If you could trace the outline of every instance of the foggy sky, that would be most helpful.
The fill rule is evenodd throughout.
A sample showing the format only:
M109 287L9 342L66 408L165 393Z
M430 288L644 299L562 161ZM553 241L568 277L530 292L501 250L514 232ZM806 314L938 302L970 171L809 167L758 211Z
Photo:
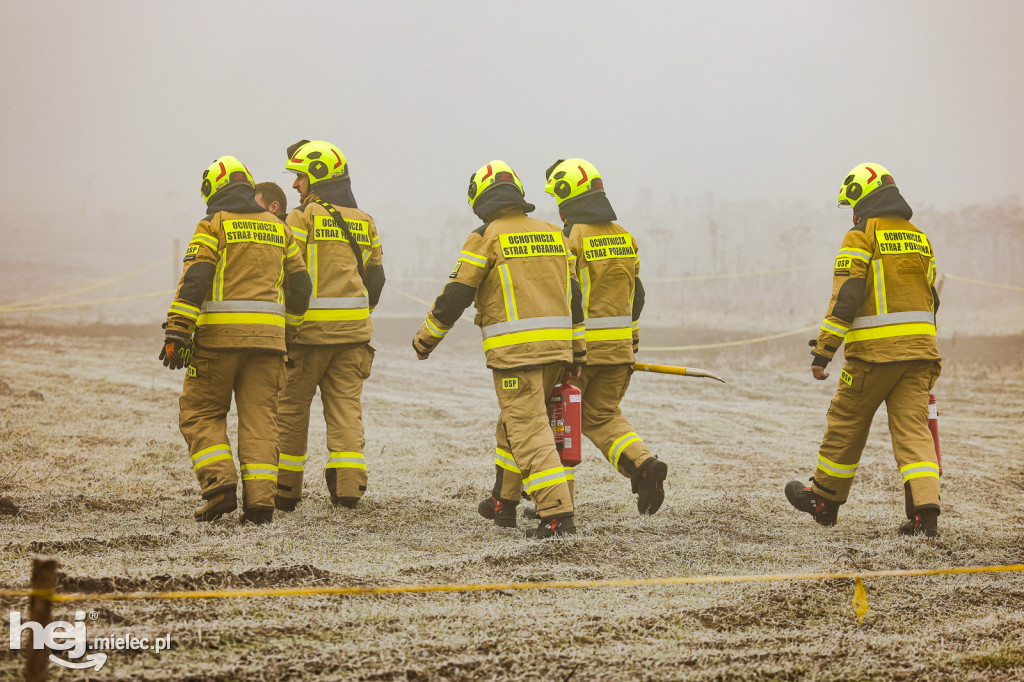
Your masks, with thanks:
M386 242L430 229L462 210L467 232L477 225L464 199L470 173L495 157L516 167L530 199L551 217L555 202L543 192L543 170L558 157L582 156L601 169L609 195L618 207L674 194L681 201L708 195L738 200L832 206L845 172L864 160L886 165L911 203L946 208L1019 196L1024 167L1024 3L942 1L629 2L269 2L61 2L0 0L0 191L6 259L15 258L26 226L36 235L91 247L164 250L171 238L188 239L205 208L199 190L201 172L219 155L233 154L246 163L258 181L276 180L295 204L292 176L282 173L286 146L299 138L331 140L347 154L359 205L375 216Z

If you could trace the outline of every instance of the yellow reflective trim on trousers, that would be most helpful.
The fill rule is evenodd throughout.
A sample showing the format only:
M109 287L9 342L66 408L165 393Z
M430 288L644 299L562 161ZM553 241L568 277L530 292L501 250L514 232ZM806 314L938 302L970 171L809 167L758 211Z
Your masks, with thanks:
M611 329L585 330L585 338L587 342L622 340L631 340L632 336L632 330L630 326L625 328Z
M229 452L222 454L215 455L206 458L199 462L194 464L194 470L198 471L199 469L204 467L209 464L219 461L232 459L232 454Z
M817 468L821 470L827 474L837 478L854 478L858 464L846 465L836 463L830 460L819 453L818 457Z
M516 464L514 458L511 453L505 451L500 448L496 448L495 464L500 467L517 474L521 474L521 471Z
M288 455L283 453L279 453L279 459L278 466L280 470L303 472L307 459L307 455L298 456Z
M922 477L929 477L940 478L939 466L935 463L927 462L918 462L900 467L900 472L904 483L910 480Z
M285 327L285 319L279 315L270 313L224 312L218 313L204 313L200 315L197 321L197 325L242 324L258 324L281 327Z
M369 308L364 308L360 309L308 309L303 318L303 322L318 321L346 321L367 319L370 315Z
M242 474L241 478L243 481L248 480L266 480L277 481L279 476L275 473L276 474Z
M366 469L365 459L362 452L339 452L335 451L330 453L327 463L325 468L343 468Z
M572 343L572 329L545 329L530 331L516 332L485 339L483 343L483 349L486 350L540 341L563 341Z
M523 484L524 490L528 493L554 486L560 483L567 483L567 479L565 475L564 467L559 466L555 468L550 469L539 472L528 477L523 480Z
M906 324L887 325L875 328L852 330L847 334L845 340L847 344L859 341L914 335L923 335L936 336L936 325L925 323L910 323Z
M879 315L888 313L885 285L883 262L874 259L871 263L874 274L876 310Z
M564 472L567 480L574 480L575 476L574 472L576 467L564 467Z
M300 325L303 320L303 315L295 315L290 313L286 313L285 320L287 325L296 326Z
M606 456L611 464L617 469L619 460L624 449L631 444L642 440L636 432L629 432L614 441Z
M203 449L191 455L191 459L194 470L197 470L211 463L224 460L231 460L232 456L231 449L229 444L221 443Z
M513 285L508 269L508 265L504 263L498 266L504 297L504 303L506 318L509 321L518 319L518 315Z

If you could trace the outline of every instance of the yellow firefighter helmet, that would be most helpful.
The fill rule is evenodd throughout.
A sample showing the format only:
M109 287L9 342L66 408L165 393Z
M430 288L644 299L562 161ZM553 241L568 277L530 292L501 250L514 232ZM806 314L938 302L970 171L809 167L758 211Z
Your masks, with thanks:
M525 196L521 182L514 170L506 162L499 160L494 160L479 169L472 175L468 189L468 200L471 206L475 206L477 199L487 190L497 185L508 184L515 186L521 196Z
M293 152L286 164L286 170L307 175L311 186L319 182L331 179L348 177L348 167L346 158L338 148L332 144L324 141L312 141L304 144Z
M858 202L881 187L896 186L894 181L888 170L879 164L871 163L863 163L853 168L846 177L838 195L838 203L840 207L848 206L854 209Z
M591 192L604 192L603 181L600 174L592 164L582 159L575 158L557 161L548 171L545 191L555 197L559 205L569 200Z
M234 156L223 156L218 159L205 170L202 177L201 194L208 203L217 192L229 185L236 182L245 182L253 188L255 184L251 174L243 163Z

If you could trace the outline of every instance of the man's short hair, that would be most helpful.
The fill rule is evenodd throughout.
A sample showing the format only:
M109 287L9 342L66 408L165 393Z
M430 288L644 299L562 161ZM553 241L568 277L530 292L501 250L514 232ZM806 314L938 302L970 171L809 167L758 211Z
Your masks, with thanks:
M287 205L286 196L282 188L275 183L267 181L259 183L255 185L255 193L262 195L265 203L269 205L271 202L278 201L281 215L287 213Z

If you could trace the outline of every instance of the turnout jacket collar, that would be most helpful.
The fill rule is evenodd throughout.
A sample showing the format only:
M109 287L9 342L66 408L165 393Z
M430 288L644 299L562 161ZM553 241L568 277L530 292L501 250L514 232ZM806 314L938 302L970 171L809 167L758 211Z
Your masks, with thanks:
M350 178L338 178L317 183L303 202L304 205L319 198L333 205L350 208L358 208L356 201L352 192Z
M221 211L227 211L237 213L262 213L266 210L255 201L255 188L243 183L226 187L215 195L207 205L209 216Z
M525 214L533 211L537 207L525 200L515 187L505 184L499 184L483 193L472 208L476 215L485 222L493 221L504 209L514 208Z
M862 229L868 219L886 216L890 216L910 220L913 214L913 210L895 187L887 187L869 195L859 202L854 217L855 224Z
M559 207L560 214L566 222L573 224L580 223L599 223L616 221L617 217L609 201L603 192L593 192L575 198L565 202Z

